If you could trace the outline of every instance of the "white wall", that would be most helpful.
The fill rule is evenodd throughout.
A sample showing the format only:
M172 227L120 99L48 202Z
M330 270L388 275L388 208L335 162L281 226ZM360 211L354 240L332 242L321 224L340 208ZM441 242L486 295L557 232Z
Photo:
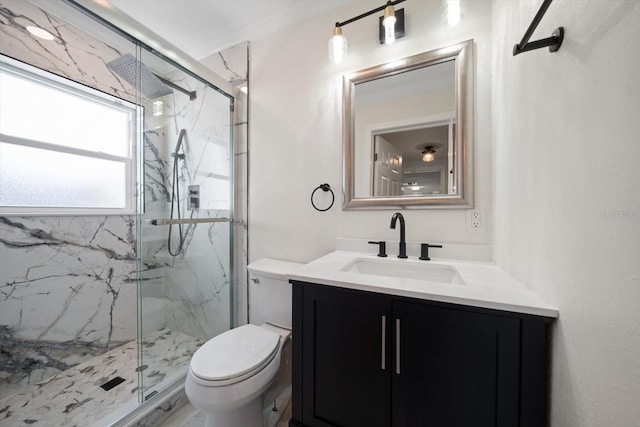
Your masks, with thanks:
M463 22L458 27L450 28L443 23L441 1L421 0L404 3L407 36L391 46L380 46L377 40L377 17L369 17L343 27L343 32L349 41L350 57L340 66L328 61L327 44L335 22L343 21L380 5L374 1L354 1L328 14L314 18L252 43L251 53L249 226L250 230L250 262L264 256L307 262L333 250L336 237L398 240L398 231L388 229L393 211L342 211L341 79L343 74L473 38L476 42L475 162L475 205L486 207L488 223L491 217L491 194L490 43L490 2L470 0ZM468 234L465 225L466 210L412 210L404 213L407 223L408 241L492 244L491 225L484 234ZM309 199L313 189L326 181L336 193L336 205L326 213L314 211ZM390 244L389 250L392 254L397 248ZM318 205L323 204L322 197L318 197Z
M560 24L566 28L565 40L559 52L551 54L546 49L511 57L512 45L520 40L539 5L539 1L496 1L493 5L494 72L492 81L495 184L496 260L500 265L560 308L553 345L552 402L552 427L638 426L640 421L640 222L640 52L637 47L640 36L640 2L633 0L586 1L582 0L555 0L533 38L546 37Z

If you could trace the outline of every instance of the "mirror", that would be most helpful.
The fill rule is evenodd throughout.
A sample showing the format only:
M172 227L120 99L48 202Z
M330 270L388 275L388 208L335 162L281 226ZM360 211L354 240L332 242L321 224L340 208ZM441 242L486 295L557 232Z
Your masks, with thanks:
M425 208L468 208L473 206L473 42L469 40L455 45L419 54L394 62L373 67L343 76L344 209L365 209L410 207Z

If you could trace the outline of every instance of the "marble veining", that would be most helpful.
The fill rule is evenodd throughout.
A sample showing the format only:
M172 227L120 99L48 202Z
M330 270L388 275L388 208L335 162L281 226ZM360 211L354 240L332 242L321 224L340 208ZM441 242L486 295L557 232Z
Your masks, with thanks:
M122 316L121 303L132 309L125 300L135 295L136 260L134 230L134 220L130 217L62 217L52 218L30 217L0 217L0 253L2 260L0 292L0 324L8 326L18 338L29 340L64 341L80 339L107 346L113 341L131 340L134 329L129 325L135 317Z
M137 54L134 44L95 24L84 24L81 29L62 20L53 14L24 0L0 0L0 53L132 102L141 102L145 109L145 127L142 151L144 158L143 183L138 194L144 197L144 211L138 216L0 217L0 338L4 352L0 358L0 396L14 393L22 387L32 387L53 376L66 376L100 353L109 354L135 342L138 304L144 334L164 328L204 341L228 329L231 324L231 291L246 292L247 220L247 115L245 94L236 97L233 128L229 100L201 82L177 70L165 77L199 93L195 103L175 92L162 98L165 114L158 118L151 116L150 100L142 99L130 85L106 67L106 63L126 53ZM183 210L186 205L187 185L201 185L202 207L198 212L182 212L184 217L229 217L233 212L235 223L199 224L185 227L184 251L177 257L169 256L167 250L168 228L147 226L145 219L168 217L173 163L171 155L179 130L187 129L184 161L180 162L179 181ZM246 80L248 75L248 44L243 44L216 55L212 69L235 84ZM184 369L188 359L176 360L163 372L161 358L167 350L154 344L146 347L149 375L143 383L145 390L154 379L174 375ZM78 408L88 408L97 398L86 395L66 404L67 414L79 413ZM52 33L56 39L49 43L36 38L26 31L26 26L34 24ZM236 294L237 308L242 313L247 301ZM0 420L10 415L4 404L0 405ZM229 243L233 232L235 243L233 253ZM235 275L229 264L233 258ZM240 324L246 318L239 314Z
M106 43L96 37L106 34L108 30L93 26L97 34L91 35L63 21L54 15L24 0L1 0L0 5L0 51L14 58L43 69L133 102L136 98L135 90L106 67L106 63L126 53L135 54L135 45L129 41L106 36L112 43ZM25 28L31 24L44 29L56 38L51 42L44 41L30 34Z
M148 226L147 220L155 218L169 218L172 193L173 168L177 163L181 218L229 217L231 213L229 208L231 179L230 156L230 102L207 86L192 82L190 87L198 87L198 99L208 101L194 104L187 97L170 95L162 98L165 114L162 118L147 118L149 130L145 132L144 203L145 208L142 225L141 257L145 269L141 277L153 275L157 279L143 283L143 295L161 296L165 299L164 318L167 326L203 340L208 339L228 329L231 325L230 293L232 284L229 266L231 255L229 242L231 230L229 223L187 224L182 226L183 241L181 253L172 258L167 251L169 227ZM200 209L187 211L188 185L200 185ZM174 162L171 153L174 149L181 129L187 130L183 142L184 158ZM179 226L172 226L172 250L179 245ZM214 120L203 121L202 117L210 117Z
M234 171L234 215L233 234L235 243L234 256L235 285L234 291L236 322L242 324L248 322L247 303L247 296L248 278L247 274L248 244L248 230L247 226L248 218L247 208L248 170L248 155L249 151L248 130L248 95L238 90L235 97L234 120L234 149L233 153ZM231 83L234 87L239 88L246 85L248 88L249 62L249 43L245 41L224 51L212 55L202 60L204 64Z
M117 347L99 356L90 359L72 368L52 376L25 389L0 400L0 425L15 425L30 424L68 426L107 425L99 421L109 417L115 407L138 402L139 393L145 396L160 388L163 380L175 374L177 368L183 369L193 353L203 342L175 331L165 329L149 334L142 342L142 362L138 361L138 344L133 341ZM116 377L121 377L125 381L110 390L104 390L99 386ZM138 383L139 372L141 375L142 387Z
M0 257L2 264L0 271L0 327L3 352L0 358L0 395L4 395L19 386L29 385L122 343L134 339L136 335L136 284L134 222L132 217L65 217L51 218L29 217L0 217Z

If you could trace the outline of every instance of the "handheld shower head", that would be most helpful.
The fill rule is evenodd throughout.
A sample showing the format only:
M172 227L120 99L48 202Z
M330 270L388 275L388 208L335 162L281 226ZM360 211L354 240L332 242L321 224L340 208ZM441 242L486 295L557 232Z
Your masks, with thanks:
M172 156L178 158L184 158L184 153L182 154L178 154L178 152L182 147L182 142L184 137L186 133L186 129L181 129L180 131L178 140L175 149L173 154L172 152Z

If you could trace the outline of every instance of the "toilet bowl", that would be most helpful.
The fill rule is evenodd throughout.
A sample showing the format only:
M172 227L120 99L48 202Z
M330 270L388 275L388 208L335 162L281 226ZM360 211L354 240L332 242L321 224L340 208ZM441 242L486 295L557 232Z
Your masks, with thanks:
M196 351L192 357L185 384L185 392L192 405L206 415L206 427L263 427L263 407L262 396L271 384L281 368L281 353L291 335L291 290L285 274L301 264L275 260L263 259L251 264L248 268L251 276L250 291L257 295L266 294L256 317L265 320L261 325L249 324L227 331L209 340ZM271 304L263 304L267 300Z

